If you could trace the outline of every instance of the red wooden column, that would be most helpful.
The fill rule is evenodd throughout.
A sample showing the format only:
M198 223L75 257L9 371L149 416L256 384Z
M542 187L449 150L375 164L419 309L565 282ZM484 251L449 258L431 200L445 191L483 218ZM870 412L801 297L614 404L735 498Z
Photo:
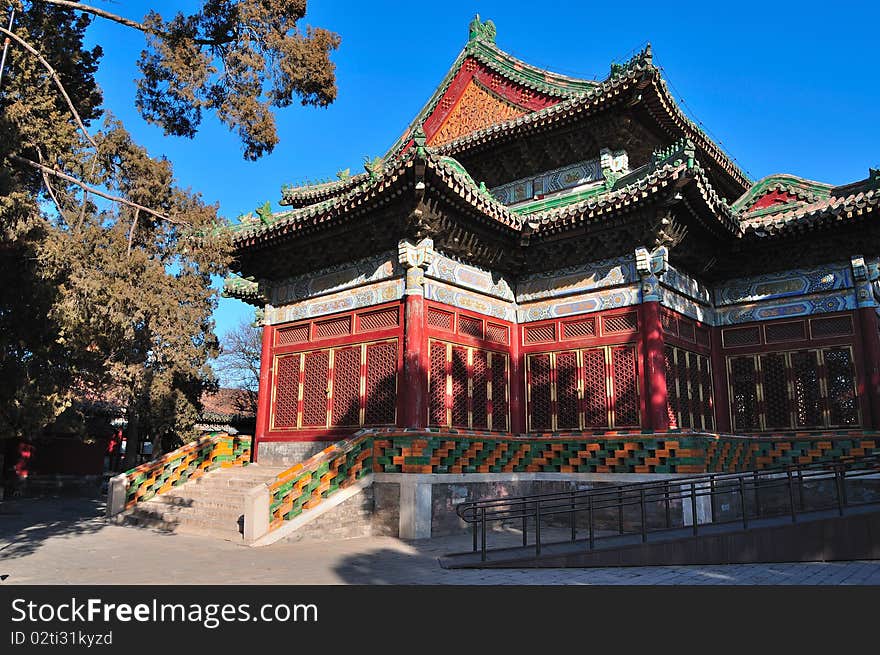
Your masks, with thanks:
M716 432L723 433L731 433L730 410L730 402L728 392L726 362L722 350L721 327L713 327L711 333L711 370L713 382L713 392Z
M257 462L258 443L267 433L269 426L269 417L272 394L272 373L271 368L274 327L264 324L262 336L260 371L258 393L258 402L255 433L252 446L251 460Z
M857 311L861 335L865 384L865 394L867 402L863 410L863 424L869 428L877 428L880 423L880 334L878 334L878 320L874 307L861 307Z
M509 383L510 394L509 398L510 408L510 433L526 433L525 387L524 360L521 350L522 338L522 327L519 323L512 326L511 335Z
M424 333L424 296L420 293L410 293L409 288L405 297L404 323L405 327L404 342L404 367L400 403L403 427L414 428L424 428L427 424L427 345Z
M665 364L664 341L659 301L650 300L640 304L643 353L646 389L645 417L643 422L645 427L655 430L667 429L669 425L667 406L667 394Z
M424 283L424 270L428 268L434 256L433 241L425 237L417 245L405 240L399 242L399 261L406 269L405 309L404 314L404 367L401 386L399 392L400 421L404 427L424 429L427 425L428 403L428 364L427 341L425 336Z

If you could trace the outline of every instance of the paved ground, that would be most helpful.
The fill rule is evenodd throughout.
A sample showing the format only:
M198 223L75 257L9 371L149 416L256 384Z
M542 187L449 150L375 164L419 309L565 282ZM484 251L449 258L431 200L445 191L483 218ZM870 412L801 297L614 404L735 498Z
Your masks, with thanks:
M440 555L469 548L469 538L447 538L409 543L391 538L362 538L329 543L279 543L259 550L230 542L188 535L162 534L149 530L109 525L103 519L103 502L58 498L39 500L21 499L0 503L0 577L4 584L147 584L151 583L216 584L543 584L679 585L702 584L793 584L844 585L880 584L880 561L711 566L520 570L443 570L436 561Z

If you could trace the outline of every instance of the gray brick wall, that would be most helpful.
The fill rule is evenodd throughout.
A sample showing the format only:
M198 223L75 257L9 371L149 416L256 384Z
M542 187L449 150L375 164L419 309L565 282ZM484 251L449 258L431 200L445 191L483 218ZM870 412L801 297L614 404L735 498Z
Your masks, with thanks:
M309 441L307 442L259 442L257 452L257 461L261 464L267 466L291 466L309 458L332 444L332 442L324 441Z

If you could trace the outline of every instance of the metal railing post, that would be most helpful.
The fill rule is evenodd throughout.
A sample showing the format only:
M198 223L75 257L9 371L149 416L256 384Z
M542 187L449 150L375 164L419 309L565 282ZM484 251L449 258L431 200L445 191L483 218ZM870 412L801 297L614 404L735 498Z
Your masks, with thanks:
M803 473L802 466L799 464L797 468L798 482L799 503L800 511L805 512L804 488L803 479Z
M847 470L846 467L846 463L843 463L841 467L841 488L843 504L844 506L848 506L848 496L846 490L846 474Z
M758 472L756 469L753 473L753 484L754 488L755 508L756 519L760 518L762 512L761 507L759 495L759 481Z
M593 497L592 492L588 497L589 526L589 543L591 551L594 547L594 526L593 503Z
M473 552L477 552L478 548L478 524L476 512L476 508L474 505L474 517L473 515L474 520L472 525L473 527Z
M535 506L535 525L536 541L535 545L536 551L536 557L540 556L541 548L541 536L540 513L540 501L536 499Z
M523 547L527 546L527 502L524 498L522 509L522 543Z
M716 491L715 480L715 476L710 476L710 512L711 522L714 524L716 521L715 496Z
M624 534L624 521L623 498L623 493L622 489L618 489L618 510L619 532L620 536Z
M835 466L834 478L835 488L839 514L841 517L844 513L844 503L841 479L841 471Z
M793 481L793 477L790 468L787 472L787 482L789 495L790 505L790 510L791 514L792 522L796 522L796 510L794 496Z
M664 485L665 513L666 523L667 530L672 527L671 522L670 499L669 494L669 482L665 480Z
M575 492L572 490L571 495L570 505L571 503L570 519L571 539L572 542L576 541L576 524L575 501Z
M646 516L645 495L645 491L643 487L640 490L641 519L642 539L643 543L647 542L647 525Z
M745 495L745 485L743 477L739 477L739 491L741 503L741 507L743 524L743 528L746 529L748 528L748 519Z
M482 549L481 560L486 561L487 554L486 533L486 526L485 507L481 507L481 533Z
M695 537L698 533L698 520L697 515L696 494L696 490L695 483L692 481L691 486L692 521L692 529Z

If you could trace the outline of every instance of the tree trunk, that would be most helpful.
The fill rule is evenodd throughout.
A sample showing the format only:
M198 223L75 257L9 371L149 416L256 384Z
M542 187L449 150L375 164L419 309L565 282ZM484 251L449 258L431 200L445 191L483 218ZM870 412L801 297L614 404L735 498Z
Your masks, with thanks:
M124 470L128 470L139 464L140 438L139 422L138 413L135 408L135 402L129 406L127 414L128 422L126 429L126 449L124 463Z

